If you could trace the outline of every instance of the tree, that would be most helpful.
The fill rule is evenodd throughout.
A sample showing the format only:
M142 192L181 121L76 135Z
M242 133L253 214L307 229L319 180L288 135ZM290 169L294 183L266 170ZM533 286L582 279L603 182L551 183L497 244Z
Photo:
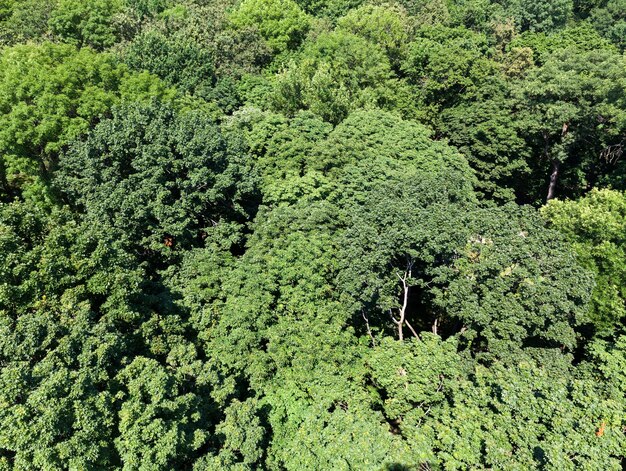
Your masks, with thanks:
M90 46L99 50L110 47L118 41L118 32L113 18L122 8L122 3L118 0L90 0L86 1L66 0L60 0L51 13L48 23L53 35L68 43L80 46Z
M236 28L244 28L256 26L276 54L297 47L303 39L309 27L309 20L307 14L292 0L245 0L230 14L230 20Z
M392 65L398 67L404 57L406 46L408 44L411 32L411 22L406 12L401 6L395 4L380 5L366 5L353 9L345 16L338 20L337 25L339 30L343 30L362 37L375 44L383 46Z
M6 20L6 18L10 17L13 12L14 2L14 0L2 0L2 2L0 2L0 21L2 21Z
M626 5L624 0L610 0L603 5L599 5L591 11L591 22L603 35L612 41L623 51L626 47L626 43L624 39L626 30Z
M209 302L204 312L209 324L204 348L222 375L233 379L234 387L231 393L240 395L240 400L252 396L258 405L255 412L272 438L265 449L265 464L268 468L311 469L357 465L363 469L375 469L382 464L401 460L406 449L390 433L382 415L371 409L371 396L363 386L364 379L361 358L365 344L356 338L350 325L350 313L339 300L335 283L339 240L334 236L340 223L338 208L324 201L312 202L304 201L262 210L254 224L254 232L246 251L222 281L223 299L215 298L216 291L210 287L205 293ZM258 435L258 427L241 424L232 437ZM373 440L375 444L369 453L362 454L364 444Z
M404 342L398 342L389 337L382 338L363 359L370 378L371 385L378 398L378 405L395 434L401 436L410 450L410 458L424 467L451 461L436 455L440 450L433 428L437 424L432 419L445 404L456 382L462 377L468 365L468 360L457 353L458 346L456 338L451 338L445 341L433 333L425 332L420 335L420 339L412 338Z
M570 18L573 12L573 4L572 0L506 0L502 2L504 6L505 14L512 16L515 20L517 27L523 31L527 30L536 31L546 31L556 29L565 25L566 21Z
M431 282L434 265L450 263L455 256L454 248L464 237L455 222L472 202L471 179L453 167L454 161L442 161L420 170L419 160L413 169L407 164L404 176L396 176L394 180L368 182L372 189L366 192L345 192L354 199L347 210L350 218L342 243L341 268L339 283L356 318L361 317L366 321L367 330L371 330L370 323L379 331L390 334L387 326L392 326L398 339L403 340L406 333L417 338L419 331L438 324L438 318L431 319L433 314L426 290Z
M49 201L48 182L57 164L58 155L73 140L85 134L115 103L153 98L173 99L176 92L168 88L158 79L148 74L132 75L111 56L106 54L97 54L88 48L77 50L73 46L45 43L41 45L21 45L4 49L0 56L0 109L4 110L0 118L0 153L5 174L2 191L5 196L21 194L25 198Z
M112 443L115 432L115 388L112 380L123 359L132 354L133 334L124 334L130 326L138 327L142 317L136 306L137 287L143 276L124 253L120 243L92 225L81 225L66 211L58 211L49 217L39 208L25 202L0 206L0 245L3 286L0 290L0 365L0 403L4 404L0 413L0 419L4 425L0 432L0 449L10 452L12 465L17 468L74 466L79 467L109 467L117 463Z
M544 471L622 469L626 460L626 269L626 159L626 78L623 0L43 0L0 0L0 470L401 470L540 469Z
M494 21L503 17L502 6L498 3L487 0L459 0L449 5L451 21L452 25L464 26L471 29L479 31L489 31Z
M293 63L276 78L276 89L273 101L275 110L291 115L301 109L309 109L326 121L337 124L353 110L360 107L368 107L392 108L405 98L403 84L393 79L389 61L382 48L358 36L341 31L320 35L315 42L311 43L303 50L301 60L297 63Z
M428 330L445 335L462 333L473 353L504 358L513 350L530 346L558 346L572 350L576 344L575 327L587 321L587 305L592 279L576 262L557 234L543 227L543 223L531 209L519 209L513 206L495 209L480 209L473 207L472 197L458 192L459 183L445 176L423 172L403 182L383 184L365 200L357 205L343 244L341 285L352 301L355 310L384 332L392 324L400 340L407 336L419 337L419 331Z
M11 455L11 464L17 468L40 467L115 468L136 469L147 463L160 468L179 467L190 463L203 454L212 439L207 432L221 421L210 398L211 377L197 353L194 343L196 335L188 324L186 311L177 305L161 283L139 266L138 260L128 250L128 245L104 225L74 217L66 208L47 213L30 203L17 202L0 206L0 271L3 281L0 293L0 402L4 405L0 411L0 455Z
M596 274L596 282L591 300L590 315L597 335L604 336L610 335L621 328L623 318L626 316L626 308L624 301L626 294L623 289L626 270L623 263L624 255L623 227L626 222L626 200L623 193L615 191L594 189L586 196L576 201L567 201L551 200L548 205L542 208L543 215L549 220L553 227L563 233L571 243L581 263Z
M237 243L238 226L254 213L255 178L241 143L222 134L212 119L201 111L179 113L170 106L154 102L147 105L138 104L114 108L112 117L99 123L85 140L74 144L61 160L56 186L75 207L83 210L89 219L101 221L115 230L138 250L163 256L200 245L209 232L231 228L230 241Z
M609 52L616 52L614 46L607 39L603 37L588 23L582 23L573 25L559 30L547 32L527 32L518 36L513 38L507 47L511 48L520 47L530 47L533 51L533 62L538 65L543 65L548 58L553 54L565 49L574 48L580 52L589 52L601 50L605 50Z
M123 53L124 62L132 69L138 71L147 71L163 79L168 85L176 87L183 92L196 93L201 96L209 94L215 82L214 58L211 50L203 48L200 44L179 34L166 35L156 30L148 30L134 38Z
M236 114L230 124L237 129L242 129L245 135L261 179L261 190L264 204L273 205L287 202L293 204L303 199L318 199L326 180L319 170L318 165L320 150L333 127L308 111L303 111L296 114L291 120L280 115L253 109L246 109Z
M512 205L494 209L480 209L470 212L462 225L466 230L462 244L456 248L456 256L451 263L436 268L432 285L433 305L440 308L444 317L461 323L472 348L485 353L487 357L494 356L505 359L510 355L510 349L541 347L573 351L577 344L576 328L589 322L588 305L593 282L593 276L578 264L561 237L552 230L546 229L543 221L534 209Z
M548 200L559 194L577 196L588 187L603 173L609 173L613 167L602 162L602 156L613 151L620 151L624 137L624 114L620 104L625 94L623 58L607 50L578 53L575 49L561 51L551 56L542 67L531 70L525 78L516 83L513 92L519 104L515 106L520 114L520 123L524 124L524 137L534 149L535 160L533 165L536 176L550 174L545 186Z
M518 198L523 201L523 196L529 192L531 172L528 162L531 158L532 150L522 136L522 132L516 120L512 119L510 111L513 102L503 93L496 92L492 96L466 102L443 111L441 118L441 131L465 157L477 176L478 181L476 189L488 197L501 201L514 201Z
M200 451L201 447L207 443L209 436L208 428L212 424L206 420L208 415L208 401L195 392L188 392L183 375L190 373L189 364L184 365L185 373L173 365L167 367L152 359L137 356L119 374L117 379L123 385L118 397L123 400L119 410L119 435L116 439L116 446L125 469L131 470L148 468L161 469L181 466Z
M490 48L486 36L461 27L452 28L438 27L425 27L418 31L417 37L409 46L409 52L402 68L419 99L421 114L420 118L434 124L436 128L440 128L437 118L442 110L469 98L480 96L480 90L496 81L500 74L499 66L490 58L493 52Z
M169 0L124 0L125 4L135 11L143 17L152 17L157 15L165 10L168 6L170 4Z
M20 43L24 43L28 41L39 41L45 36L48 31L48 21L56 3L51 0L4 0L0 9L0 45L11 46Z
M619 469L623 446L623 433L618 430L622 422L620 411L624 404L615 400L620 398L605 388L600 377L587 376L573 369L569 358L557 352L546 351L534 358L529 356L512 359L505 363L497 362L485 367L473 364L453 385L444 381L443 391L450 391L442 406L432 412L432 428L428 425L422 427L435 438L436 461L448 469L464 469L472 467L515 468L576 469L581 467Z

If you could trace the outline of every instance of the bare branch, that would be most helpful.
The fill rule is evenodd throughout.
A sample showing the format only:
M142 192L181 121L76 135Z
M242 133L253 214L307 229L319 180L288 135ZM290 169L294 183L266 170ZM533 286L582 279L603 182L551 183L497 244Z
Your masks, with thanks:
M421 340L419 336L416 332L414 328L411 325L408 320L405 320L406 325L408 326L414 337L418 339L419 340Z
M400 311L400 318L398 324L398 332L399 340L403 340L404 336L403 335L403 328L405 321L406 311L408 303L408 298L409 288L406 282L407 273L405 273L405 277L401 279L403 287L403 303L402 307Z
M399 324L400 321L395 318L393 314L391 309L389 309L389 314L392 320L395 324Z
M610 145L604 149L600 153L600 158L604 160L610 164L615 164L620 159L623 154L624 150L624 142L614 145Z
M376 342L374 337L371 331L368 318L367 317L364 310L361 310L363 319L365 320L366 328L368 334L372 342L372 346L375 347L376 347Z

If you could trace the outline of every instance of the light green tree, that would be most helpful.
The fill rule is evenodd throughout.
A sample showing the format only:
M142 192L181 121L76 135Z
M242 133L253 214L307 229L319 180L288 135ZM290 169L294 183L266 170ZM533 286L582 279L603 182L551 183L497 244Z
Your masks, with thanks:
M626 314L624 302L626 295L624 291L626 272L624 265L625 242L623 237L626 221L626 197L622 192L594 189L586 196L576 201L565 201L553 200L546 206L542 208L542 213L550 222L553 227L563 233L571 243L581 263L596 274L596 281L591 302L590 316L598 335L610 335L619 329Z
M303 39L309 27L309 18L294 0L244 0L237 9L232 12L229 19L236 28L256 27L276 54L297 47Z
M21 45L4 49L0 54L0 109L4 110L0 118L0 159L4 174L0 181L3 185L2 192L6 196L20 194L25 197L48 201L48 182L58 162L58 155L73 140L86 134L92 125L115 104L122 101L148 100L154 98L170 100L176 96L176 91L169 88L157 78L148 74L131 74L110 55L96 53L88 48L77 50L72 46L46 43L39 45Z

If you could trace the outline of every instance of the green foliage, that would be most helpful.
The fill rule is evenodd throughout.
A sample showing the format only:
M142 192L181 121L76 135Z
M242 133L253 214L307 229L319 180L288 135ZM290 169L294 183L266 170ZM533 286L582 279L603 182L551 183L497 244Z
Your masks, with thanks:
M440 285L435 287L433 304L443 308L446 316L459 320L467 329L466 337L480 346L485 341L490 352L505 358L510 344L521 346L553 346L572 351L576 344L575 328L587 321L587 306L593 281L591 276L577 264L557 233L544 228L542 221L533 209L507 206L497 210L491 209L469 213L465 225L465 243L457 249L457 258L448 266L437 270L435 282Z
M507 365L497 362L486 368L478 365L468 371L466 376L455 383L445 405L433 414L437 424L431 432L436 438L437 459L448 469L486 468L521 469L619 469L624 440L619 428L622 420L618 414L624 402L615 401L620 397L608 395L593 377L579 377L571 371L571 366L555 352L547 352L540 360L522 357ZM602 435L596 436L601 427Z
M403 318L410 333L428 329L450 333L462 332L473 350L506 357L510 349L533 345L557 345L572 349L576 340L573 328L586 320L586 306L592 280L575 262L555 232L546 230L532 211L513 208L473 210L471 197L453 193L458 185L443 168L439 177L419 174L403 185L397 183L384 185L356 210L344 243L345 253L341 260L350 260L341 276L344 288L352 296L355 310L361 311L380 326L397 324L398 335L401 339L404 332Z
M476 96L482 87L488 86L499 76L499 67L490 57L492 53L485 35L463 28L439 28L424 28L418 32L418 37L409 46L408 56L403 68L420 99L420 104L426 113L424 117L431 121L436 119L442 107L449 107L466 97Z
M337 21L338 28L362 37L384 48L391 63L396 65L400 63L404 56L405 47L409 40L411 29L411 23L404 9L397 4L372 5L368 4L352 10L345 16Z
M199 245L210 230L243 220L253 210L254 176L246 160L245 151L236 139L227 139L211 119L199 111L179 114L169 106L153 103L148 105L136 105L114 108L111 119L101 121L83 142L76 143L62 159L56 185L71 202L84 210L89 218L109 224L140 249L166 253ZM233 233L233 242L238 241Z
M207 94L214 83L214 59L211 51L203 48L198 44L179 34L168 36L155 30L150 30L134 38L123 54L124 61L132 69L139 71L147 71L163 79L168 85L175 86L181 91L190 93Z
M491 29L494 20L503 16L502 7L499 3L494 3L489 0L457 0L449 4L451 24L465 27L480 31L485 31Z
M594 190L579 201L552 201L542 209L544 215L556 229L563 233L570 241L582 264L596 273L596 283L592 298L590 314L598 335L611 335L619 328L626 313L624 302L626 295L624 290L626 271L623 261L626 257L623 237L626 221L626 198L623 193L609 190Z
M376 106L384 108L396 105L403 97L395 92L402 88L402 84L392 78L390 62L382 48L358 36L339 31L320 35L315 42L306 47L299 62L290 64L287 70L277 77L274 107L278 110L290 115L301 109L309 109L326 121L336 124L346 117L349 112L359 107Z
M325 143L325 139L331 130L331 126L309 112L299 112L293 119L289 120L279 115L268 113L262 113L257 110L251 109L237 115L231 125L243 128L250 149L254 155L255 165L261 176L261 191L265 205L283 202L294 203L301 199L319 197L321 188L328 180L319 172L320 149Z
M64 211L48 219L36 207L19 204L2 206L0 224L3 284L0 297L1 339L0 357L2 364L0 396L2 429L0 433L0 447L13 452L16 469L25 469L31 466L56 469L68 464L75 467L110 466L115 463L112 441L115 418L115 393L111 381L116 369L130 351L129 339L120 335L119 329L140 314L131 307L136 285L142 280L140 272L132 268L132 260L125 256L117 242L95 228L78 224Z
M469 469L620 470L626 460L625 238L626 228L626 86L624 0L177 0L0 0L0 470L465 470Z
M123 401L119 411L119 435L116 441L116 446L125 469L163 469L180 466L184 461L181 457L193 455L208 440L209 432L203 426L206 414L207 401L195 392L185 392L184 375L192 372L177 371L176 365L163 366L153 359L136 356L131 363L122 370L116 378L123 386L117 397Z
M533 51L533 58L537 64L542 64L554 53L566 49L574 47L580 52L590 52L600 50L614 51L614 48L608 40L604 38L588 24L583 24L573 27L569 27L553 32L548 33L542 32L527 32L513 39L507 47L530 47Z
M556 29L564 25L571 16L573 9L573 4L572 0L502 0L505 15L510 15L515 21L518 28L524 31L528 30L533 31L546 31Z
M124 4L136 12L140 15L144 17L148 17L155 16L160 13L164 10L171 4L171 0L124 0Z
M289 49L294 49L303 39L309 27L309 18L294 0L244 0L230 16L231 21L236 28L257 27L275 53L279 53Z
M604 166L600 158L605 151L623 140L625 125L624 110L621 104L626 92L624 57L609 50L581 52L571 48L551 55L540 68L532 69L524 79L515 84L513 92L520 105L516 106L524 136L534 150L534 160L532 164L538 175L547 175L551 170L558 177L548 194L548 198L555 196L557 189L561 194L577 196L592 183L597 173L610 173L613 169L611 165Z
M623 51L626 47L626 18L626 2L623 0L608 0L591 11L591 22L603 35L615 43Z
M442 129L446 129L446 134L452 144L458 147L478 176L477 190L497 200L506 201L513 201L517 195L521 195L528 191L528 182L531 172L528 162L531 156L531 150L522 136L522 131L509 112L513 104L506 96L495 96L490 99L464 103L446 110L442 116Z
M435 179L438 183L447 179L450 183L444 185L443 199L449 194L453 199L463 201L473 198L472 188L475 181L474 176L465 159L453 149L443 143L432 140L432 133L424 126L409 120L404 120L395 115L377 110L355 112L334 129L330 135L317 164L320 169L337 179L340 183L332 196L340 199L353 198L358 202L368 198L368 193L380 183L404 181L408 178L420 179L425 176Z
M57 163L58 154L74 139L86 133L93 124L117 102L141 100L150 97L173 97L175 92L150 75L131 75L109 55L97 54L89 49L76 50L71 46L46 43L40 45L21 45L3 50L0 59L0 108L3 112L0 118L0 152L5 174L5 194L22 192L23 198L48 199L46 182Z
M139 468L146 463L158 468L177 467L191 459L208 439L207 429L214 419L204 380L198 379L202 368L193 346L186 339L189 334L181 312L157 283L150 282L147 275L108 228L74 219L66 209L47 216L36 207L20 203L1 206L0 224L3 285L0 292L0 359L2 363L0 396L2 428L0 432L0 448L12 451L16 469L25 469L32 465L56 469L69 465L79 468Z
M457 354L457 343L455 339L444 340L431 333L424 333L421 339L411 339L404 342L397 342L387 337L373 348L370 355L365 360L372 385L380 397L380 405L387 421L394 426L396 433L402 436L418 463L433 463L437 459L433 449L434 435L431 428L425 425L433 412L443 407L450 392L450 388L464 372L467 361Z
M447 24L450 19L450 12L451 2L444 0L403 0L403 2L407 7L407 9L415 15L418 24L425 26L430 26L443 24Z
M257 30L252 28L237 30L225 31L216 37L216 58L218 70L218 74L224 76L233 76L239 78L245 77L248 74L257 73L261 68L269 63L272 57L272 51L270 47Z
M345 15L352 9L360 6L365 1L361 0L297 0L297 2L307 13L333 21Z
M14 45L18 43L24 43L28 41L35 41L40 40L48 30L48 21L55 5L54 0L3 0L0 9L0 45Z
M64 41L76 45L87 45L97 49L103 49L111 46L118 41L116 26L113 21L114 15L121 11L122 6L119 0L60 0L56 7L52 12L48 23L54 36L60 38Z
M15 2L14 0L2 0L0 3L0 21L4 21L5 20L12 15Z

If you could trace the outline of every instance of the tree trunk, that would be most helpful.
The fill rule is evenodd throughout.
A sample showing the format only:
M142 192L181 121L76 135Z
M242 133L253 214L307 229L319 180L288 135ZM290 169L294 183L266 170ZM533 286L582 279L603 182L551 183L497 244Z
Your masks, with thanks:
M407 276L405 273L405 277L401 279L403 286L403 303L402 307L400 311L400 318L398 324L398 332L399 340L403 340L403 328L405 321L406 311L408 302L409 287L406 282Z
M408 304L409 296L409 291L410 287L408 281L411 277L412 273L413 260L408 260L406 269L403 276L397 275L402 285L402 291L403 299L402 306L399 311L399 319L395 320L392 315L392 317L397 325L398 329L398 334L399 340L404 340L403 330L406 320L406 313ZM414 335L417 335L411 326L410 328Z
M555 197L556 188L558 180L561 162L556 159L552 159L552 172L550 176L550 181L546 200L549 201ZM562 126L561 139L562 139L567 135L569 128L569 123L565 122ZM547 135L544 134L545 148L544 152L547 158L549 156L548 145L548 140Z
M547 197L547 201L548 201L554 198L559 174L560 166L560 162L557 160L552 160L552 172L550 176L550 180Z

